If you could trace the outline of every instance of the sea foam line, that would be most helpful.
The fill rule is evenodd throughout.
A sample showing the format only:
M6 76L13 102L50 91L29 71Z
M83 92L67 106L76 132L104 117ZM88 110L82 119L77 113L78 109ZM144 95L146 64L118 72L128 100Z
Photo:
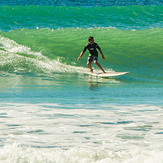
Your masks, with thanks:
M118 151L114 152L99 148L78 148L78 147L67 150L61 151L63 150L47 149L37 149L29 147L21 147L21 146L17 144L12 144L14 145L7 145L5 146L6 147L0 148L0 161L3 163L15 163L19 162L36 163L66 163L64 162L71 163L114 163L133 163L137 162L142 163L162 163L163 161L163 153L162 151L152 150L153 151L145 150L139 150L139 149L123 151Z
M1 51L0 49L1 56L0 63L1 69L8 67L10 71L17 72L41 72L46 73L65 72L79 72L87 71L87 69L82 67L78 67L64 64L65 63L61 63L59 58L55 60L52 60L47 57L43 55L42 55L41 51L39 52L34 52L28 47L21 45L18 44L14 41L1 36L0 37L0 45Z

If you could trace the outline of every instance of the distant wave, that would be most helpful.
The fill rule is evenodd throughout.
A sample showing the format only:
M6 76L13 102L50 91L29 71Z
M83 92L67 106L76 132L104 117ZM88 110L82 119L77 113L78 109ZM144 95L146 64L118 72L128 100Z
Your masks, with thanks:
M114 27L120 29L140 29L159 28L163 27L162 15L163 17L163 6L123 6L101 7L74 7L60 6L56 7L50 6L0 6L0 30L6 31L25 28L29 29L44 28L56 29L61 28L75 28L79 27L79 28L102 27Z
M90 1L82 0L78 1L78 0L44 0L34 0L36 1L28 0L6 0L8 1L3 0L1 2L0 0L0 5L31 5L54 6L91 6L114 6L112 5L119 6L137 5L161 5L163 4L162 0L156 0L158 1L150 0L151 1L143 0L115 0L117 1L111 0L88 0Z

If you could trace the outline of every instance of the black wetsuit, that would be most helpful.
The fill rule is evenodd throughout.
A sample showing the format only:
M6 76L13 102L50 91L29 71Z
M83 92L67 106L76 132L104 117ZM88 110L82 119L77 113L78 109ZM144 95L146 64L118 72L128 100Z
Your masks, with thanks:
M88 48L89 52L89 56L98 56L98 50L97 52L96 47L99 51L100 49L100 48L98 44L97 43L89 44L90 43L86 44L85 48L84 46L83 54Z

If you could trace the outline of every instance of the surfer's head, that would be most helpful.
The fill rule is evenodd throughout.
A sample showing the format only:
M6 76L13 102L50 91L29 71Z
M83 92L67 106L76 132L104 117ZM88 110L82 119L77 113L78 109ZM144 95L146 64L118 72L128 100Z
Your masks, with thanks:
M94 43L94 37L91 36L89 37L88 38L89 43L92 43L90 44Z

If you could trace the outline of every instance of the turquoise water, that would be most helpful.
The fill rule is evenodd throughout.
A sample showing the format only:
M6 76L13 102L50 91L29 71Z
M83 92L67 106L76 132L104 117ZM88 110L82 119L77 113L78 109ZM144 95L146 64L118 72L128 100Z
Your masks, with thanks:
M119 29L141 29L158 28L162 28L163 24L162 23L162 17L163 13L162 12L163 8L162 5L156 6L149 6L151 5L143 6L138 5L134 6L113 6L97 7L99 6L91 7L84 7L62 6L42 6L30 5L28 6L0 6L0 13L1 17L0 22L0 29L4 31L19 29L25 28L29 29L44 28L56 29L61 28L74 28L107 27L113 27Z
M163 39L163 23L162 19L163 11L163 7L160 1L148 3L144 1L131 2L119 1L116 4L110 1L91 1L88 3L84 1L66 1L61 2L43 1L38 2L12 1L5 2L1 1L0 6L0 109L0 129L1 133L0 140L0 160L4 162L68 162L72 163L83 162L102 162L106 163L111 162L163 162L162 151L163 147L162 142L162 132L163 77L163 49L162 45ZM100 46L105 56L105 62L99 55L99 61L105 70L109 72L116 71L120 72L129 71L130 73L123 76L108 78L107 79L94 77L87 74L88 70L86 63L88 50L78 63L77 58L87 42L87 39L89 35L94 36L95 40ZM101 71L93 64L95 73Z

